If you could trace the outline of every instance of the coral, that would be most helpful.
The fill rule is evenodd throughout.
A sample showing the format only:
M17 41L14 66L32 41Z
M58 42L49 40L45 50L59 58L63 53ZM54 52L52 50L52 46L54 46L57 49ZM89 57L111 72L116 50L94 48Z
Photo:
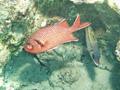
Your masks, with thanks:
M8 55L10 55L10 51L5 47L1 44L0 45L0 70L1 68L0 73L1 75L3 73L2 70L4 67L4 65L6 65L10 56Z

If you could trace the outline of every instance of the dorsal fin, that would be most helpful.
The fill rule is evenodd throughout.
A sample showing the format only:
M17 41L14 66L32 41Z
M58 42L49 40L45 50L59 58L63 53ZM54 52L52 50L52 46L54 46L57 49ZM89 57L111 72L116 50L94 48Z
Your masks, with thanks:
M80 16L78 14L72 26L75 30L76 29L79 28L80 24Z
M69 26L66 20L64 18L62 21L58 23L59 26L68 28Z
M82 23L80 22L80 18L79 14L78 14L71 28L71 32L75 32L76 31L84 28L89 26L91 23L87 22Z

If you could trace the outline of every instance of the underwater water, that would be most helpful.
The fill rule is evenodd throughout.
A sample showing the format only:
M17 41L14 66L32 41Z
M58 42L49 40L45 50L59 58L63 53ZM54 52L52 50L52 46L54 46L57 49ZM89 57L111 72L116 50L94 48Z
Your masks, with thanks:
M120 90L120 60L118 60L115 52L118 41L120 41L120 13L117 7L112 7L108 4L109 0L105 0L101 3L82 3L76 4L69 0L0 0L0 90ZM71 42L60 45L55 49L47 52L37 54L38 60L35 56L23 50L23 46L27 40L30 35L41 27L49 25L53 25L54 23L58 22L62 19L65 18L70 26L72 25L75 19L77 14L79 14L82 22L91 22L91 29L94 33L97 43L99 49L100 57L99 62L100 60L100 65L96 66L92 59L88 50L87 51L86 32L87 28L78 31L74 33L74 36L80 40L76 42ZM38 58L42 63L42 64L39 63Z

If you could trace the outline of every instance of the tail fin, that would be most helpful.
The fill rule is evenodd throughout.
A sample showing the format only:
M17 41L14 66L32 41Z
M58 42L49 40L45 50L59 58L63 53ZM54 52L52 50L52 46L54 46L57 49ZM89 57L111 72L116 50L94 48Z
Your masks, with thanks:
M72 28L71 32L75 32L76 31L84 28L89 26L91 23L87 22L83 23L80 22L80 16L78 14L77 16L71 28Z

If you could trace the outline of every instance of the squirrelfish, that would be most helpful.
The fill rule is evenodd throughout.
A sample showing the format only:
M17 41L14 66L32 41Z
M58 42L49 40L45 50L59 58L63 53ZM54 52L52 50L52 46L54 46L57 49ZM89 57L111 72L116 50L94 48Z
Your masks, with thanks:
M32 34L28 39L25 45L24 46L24 50L30 53L35 54L43 52L48 51L51 49L52 49L61 44L68 42L74 41L78 41L78 38L74 37L72 33L84 28L89 26L92 23L87 22L81 23L80 21L80 17L78 14L72 26L70 27L65 19L64 19L61 21L53 25L48 26L41 28Z

